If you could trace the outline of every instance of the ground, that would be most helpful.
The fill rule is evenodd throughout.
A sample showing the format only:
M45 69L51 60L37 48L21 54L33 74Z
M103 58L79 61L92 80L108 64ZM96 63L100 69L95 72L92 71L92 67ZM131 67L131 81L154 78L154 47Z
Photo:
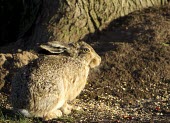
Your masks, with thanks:
M109 25L107 29L100 31L95 34L89 36L88 43L92 45L96 51L102 58L102 62L99 67L90 71L88 82L85 88L75 101L74 100L73 104L82 108L75 110L69 115L49 122L116 122L128 122L161 123L163 122L170 123L170 4L162 7L150 8L142 11L138 11L127 16L115 20ZM1 122L12 122L12 120L16 122L41 122L41 119L31 119L15 116L11 114L9 101L7 99L10 93L10 83L1 84L2 87L0 96L1 100ZM8 81L10 81L12 74L7 75L10 71L14 72L15 68L12 68L8 71L6 71L11 61L5 64L3 61L11 59L15 60L15 66L22 66L18 63L27 64L27 60L36 58L36 56L26 51L21 51L11 56L10 54L1 54L1 60L0 64L7 67L1 67L1 72L4 76L8 75ZM5 78L1 76L1 81Z

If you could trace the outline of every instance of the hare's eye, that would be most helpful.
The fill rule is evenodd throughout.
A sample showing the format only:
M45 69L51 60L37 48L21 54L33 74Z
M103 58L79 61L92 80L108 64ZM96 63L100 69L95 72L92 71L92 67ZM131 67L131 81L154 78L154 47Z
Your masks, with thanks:
M87 48L84 48L80 50L84 53L90 52L91 51Z

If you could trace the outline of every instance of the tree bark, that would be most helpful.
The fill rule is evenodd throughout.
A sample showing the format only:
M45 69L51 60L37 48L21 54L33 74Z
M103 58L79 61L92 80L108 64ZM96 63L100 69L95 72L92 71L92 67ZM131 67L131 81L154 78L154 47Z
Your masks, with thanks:
M111 21L122 16L124 16L134 11L143 9L149 7L153 6L157 6L166 4L169 0L44 0L42 4L42 10L37 19L35 23L35 25L30 36L23 39L28 41L29 42L29 46L33 47L36 43L41 43L55 40L59 41L68 42L72 42L77 41L84 38L87 34L92 33L96 32L94 31L105 29Z

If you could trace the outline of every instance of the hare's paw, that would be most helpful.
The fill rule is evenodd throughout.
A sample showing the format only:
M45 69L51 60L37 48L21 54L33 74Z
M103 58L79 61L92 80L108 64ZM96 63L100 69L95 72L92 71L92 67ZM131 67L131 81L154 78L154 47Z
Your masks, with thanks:
M56 110L52 112L49 112L46 116L45 115L43 119L45 120L45 121L54 119L62 116L62 114L61 110Z
M71 113L72 107L72 106L66 103L62 106L62 108L61 109L63 113L67 115Z

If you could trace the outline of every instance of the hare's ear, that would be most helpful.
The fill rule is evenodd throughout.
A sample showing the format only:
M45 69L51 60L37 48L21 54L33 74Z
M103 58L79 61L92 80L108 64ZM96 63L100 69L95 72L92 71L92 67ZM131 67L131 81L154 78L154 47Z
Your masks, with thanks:
M41 46L39 47L50 52L51 53L61 53L65 51L67 51L66 45L65 47L64 44L62 44L54 42L49 42L46 44L39 45Z

